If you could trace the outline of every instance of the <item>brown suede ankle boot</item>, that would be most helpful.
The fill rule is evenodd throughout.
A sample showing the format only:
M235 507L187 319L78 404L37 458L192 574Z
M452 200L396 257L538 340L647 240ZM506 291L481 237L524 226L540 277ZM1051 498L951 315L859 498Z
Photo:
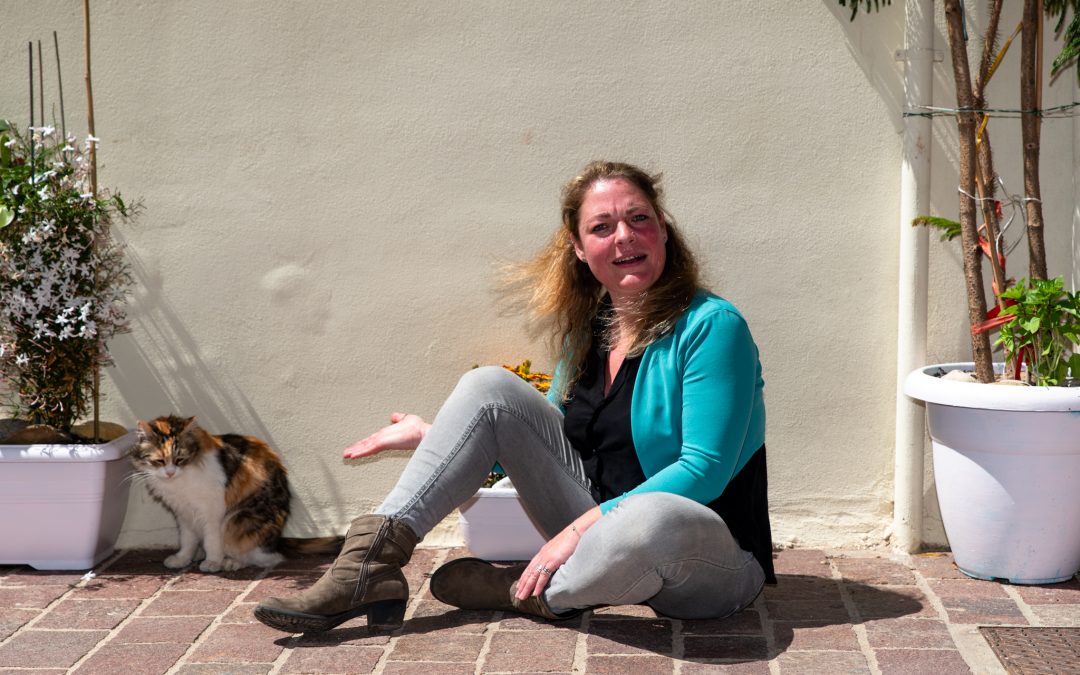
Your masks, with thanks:
M408 562L418 539L404 523L379 515L367 515L353 521L340 554L331 568L308 590L292 598L266 597L254 610L255 617L263 623L276 629L292 633L325 631L361 614L367 614L369 628L391 630L401 626L409 594L408 584L400 568Z
M580 614L577 610L555 615L542 596L531 596L524 600L516 599L517 581L528 564L517 564L505 567L499 567L478 558L461 558L442 565L433 575L430 581L430 589L433 596L443 603L464 609L510 611L555 620L569 619Z

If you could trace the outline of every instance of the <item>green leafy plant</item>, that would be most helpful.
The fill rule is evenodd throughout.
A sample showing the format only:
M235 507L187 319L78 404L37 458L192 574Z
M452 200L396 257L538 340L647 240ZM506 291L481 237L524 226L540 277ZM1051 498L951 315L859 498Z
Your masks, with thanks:
M90 147L98 141L90 136L82 144L73 137L62 138L52 127L32 127L24 134L8 122L0 122L0 374L7 386L10 405L16 416L66 432L91 406L94 369L108 363L107 340L128 328L123 304L132 280L120 245L109 237L110 224L117 219L127 219L133 212L118 194L96 193L90 186Z
M935 217L920 217L913 224L941 229L943 240L959 237L961 242L975 378L982 383L995 380L989 332L1006 324L1011 301L1004 295L1012 281L1005 276L1005 244L1003 234L1003 199L995 193L1002 180L995 171L987 125L994 111L987 106L986 89L1016 37L1020 36L1019 76L1020 108L1015 112L1020 118L1023 167L1023 198L1011 198L1009 203L1019 203L1025 223L1029 257L1029 277L1034 280L1046 280L1047 272L1039 167L1041 146L1042 84L1038 55L1042 48L1043 16L1057 20L1055 29L1064 44L1050 71L1053 76L1076 64L1080 49L1080 0L1022 0L1020 23L999 49L998 42L1005 3L999 0L989 3L983 17L985 24L981 53L973 63L968 47L969 27L965 0L943 0L946 32L956 92L957 158L959 173L959 217L956 221ZM852 21L860 8L867 12L881 9L877 0L837 0L842 7L850 4ZM988 310L982 270L983 256L990 261L994 306ZM1019 373L1022 359L1035 353L1034 347L1007 353L1007 368ZM1044 345L1055 340L1039 337L1038 342ZM1072 20L1060 35L1069 14Z
M1043 386L1063 385L1071 372L1074 378L1080 375L1080 353L1074 352L1074 345L1080 342L1080 292L1065 291L1063 277L1052 279L1023 279L1000 295L1009 304L999 315L1006 320L1001 324L998 342L1010 356L1009 362L1019 363L1026 359L1030 383ZM1020 380L1018 372L1013 374Z

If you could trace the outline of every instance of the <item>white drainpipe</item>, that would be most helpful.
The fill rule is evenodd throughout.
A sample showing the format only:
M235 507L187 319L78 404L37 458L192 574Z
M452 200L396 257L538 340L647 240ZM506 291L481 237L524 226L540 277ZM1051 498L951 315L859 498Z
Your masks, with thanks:
M931 121L929 117L906 116L904 120L903 158L901 180L896 409L894 488L893 541L894 548L909 553L917 551L922 543L924 456L924 406L908 398L902 391L903 380L911 370L925 364L926 352L928 266L928 235L925 227L913 228L911 222L915 217L929 212L930 151L932 142ZM905 64L905 110L912 111L932 103L935 23L933 0L908 0L906 4L905 49L900 55Z

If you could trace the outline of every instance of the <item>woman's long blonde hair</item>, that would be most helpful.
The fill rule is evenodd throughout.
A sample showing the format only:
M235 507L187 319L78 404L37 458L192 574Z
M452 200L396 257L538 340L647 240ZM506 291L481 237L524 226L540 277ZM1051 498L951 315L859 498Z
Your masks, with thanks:
M679 317L686 311L700 286L698 267L695 259L668 213L663 208L659 174L651 175L635 166L618 162L594 161L585 166L581 173L566 183L562 190L562 224L544 248L532 259L511 267L507 274L507 288L526 296L525 301L537 328L547 333L562 370L558 395L561 401L582 372L586 356L594 338L594 324L607 292L575 253L574 244L578 239L579 210L589 189L599 180L625 179L642 191L658 215L662 215L667 224L666 263L660 277L648 290L642 293L628 320L622 319L620 325L624 335L633 336L628 357L640 355L648 345L671 331Z

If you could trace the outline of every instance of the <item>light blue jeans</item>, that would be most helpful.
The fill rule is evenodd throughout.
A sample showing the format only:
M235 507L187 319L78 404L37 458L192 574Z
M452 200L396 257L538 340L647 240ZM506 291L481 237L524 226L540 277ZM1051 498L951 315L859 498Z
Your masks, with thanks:
M420 538L477 491L495 463L499 463L510 477L531 517L547 537L559 532L594 505L580 457L563 434L563 413L530 385L501 367L474 368L463 376L437 416L393 489L375 513L402 520ZM555 612L606 605L647 604L659 613L676 618L715 618L727 616L750 604L763 586L764 574L754 556L739 547L721 518L707 507L675 494L657 492L629 496L585 532L574 554L553 575L543 597Z

